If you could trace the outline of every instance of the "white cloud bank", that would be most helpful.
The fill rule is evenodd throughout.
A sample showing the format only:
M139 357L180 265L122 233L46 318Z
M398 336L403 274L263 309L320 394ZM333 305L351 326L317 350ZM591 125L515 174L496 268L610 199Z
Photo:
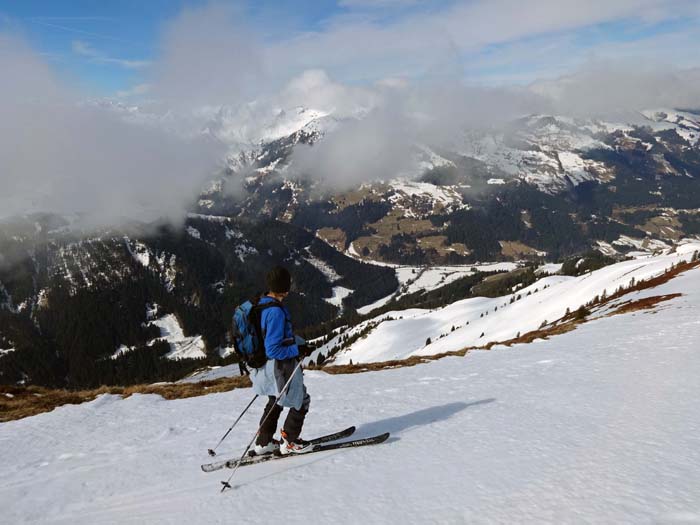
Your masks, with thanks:
M162 217L177 221L181 220L186 207L196 195L200 183L215 169L218 155L216 144L199 140L186 140L154 128L126 123L111 112L78 102L73 92L61 82L48 65L21 40L13 36L0 35L0 70L4 72L0 92L0 217L38 211L81 214L85 226L101 226L132 220L151 220Z
M332 183L353 184L402 170L413 143L450 144L463 130L500 127L522 114L551 112L580 116L600 116L662 106L700 107L700 80L697 68L680 69L658 52L650 63L634 59L626 42L622 60L614 57L621 44L611 43L597 60L579 61L576 69L555 80L498 88L469 85L464 80L465 58L486 46L497 46L491 55L501 64L526 59L528 46L551 34L556 41L569 31L599 23L633 19L640 24L700 15L700 4L683 0L634 0L575 2L571 0L542 0L531 4L509 0L450 2L446 7L421 10L422 3L386 2L384 8L400 4L408 13L382 23L363 2L346 2L353 16L330 19L316 32L289 35L272 41L260 38L243 11L217 4L185 10L164 27L158 54L137 86L120 94L122 98L147 95L146 109L171 128L196 133L211 116L227 113L230 140L254 142L272 108L310 107L346 120L314 148L299 148L293 161L307 174ZM179 217L197 195L202 180L212 173L221 154L220 144L169 134L150 124L138 125L121 121L116 114L79 103L80 94L69 88L49 66L18 38L0 33L0 69L5 73L0 88L0 203L2 216L34 210L83 213L94 224L107 224L128 218ZM84 43L74 45L76 51L99 60L99 53ZM646 38L644 51L653 47Z

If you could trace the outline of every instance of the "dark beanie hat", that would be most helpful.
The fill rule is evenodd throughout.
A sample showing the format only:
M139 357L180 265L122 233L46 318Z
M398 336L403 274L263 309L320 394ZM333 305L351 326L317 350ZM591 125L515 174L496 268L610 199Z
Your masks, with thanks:
M285 293L289 292L291 284L291 276L288 270L281 266L276 266L266 275L266 281L270 292L277 293Z

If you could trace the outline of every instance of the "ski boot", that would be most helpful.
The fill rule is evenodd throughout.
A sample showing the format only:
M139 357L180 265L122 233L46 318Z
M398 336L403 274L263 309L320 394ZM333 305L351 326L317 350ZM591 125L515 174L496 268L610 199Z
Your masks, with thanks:
M297 454L302 454L313 450L313 445L308 441L298 438L293 441L289 440L285 431L281 430L282 440L279 449L280 455Z
M265 445L260 445L256 443L254 449L248 455L252 457L256 456L260 456L270 454L276 454L280 449L281 442L273 438L270 442Z

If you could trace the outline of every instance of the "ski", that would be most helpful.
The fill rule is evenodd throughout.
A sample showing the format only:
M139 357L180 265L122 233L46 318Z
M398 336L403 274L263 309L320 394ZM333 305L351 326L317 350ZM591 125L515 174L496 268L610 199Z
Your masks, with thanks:
M322 444L314 446L312 452L317 452L348 448L379 444L385 442L390 436L389 432L383 434L371 437L334 443Z
M341 431L321 436L308 441L313 445L320 446L326 443L351 436L355 431L355 426L351 426ZM225 468L234 468L238 462L236 458L222 461L201 465L201 469L205 472L211 472ZM250 456L242 461L241 466L263 462L279 457L273 454L268 454L261 456Z
M260 457L259 461L247 462L244 461L240 466L242 467L264 461L281 459L302 456L314 453L327 451L346 448L360 447L365 446L379 444L387 440L390 434L386 433L381 435L336 443L317 444L308 452L299 454L277 455L274 454ZM231 465L227 464L226 468L234 468L236 463L235 461Z
M390 434L386 433L381 435L336 443L317 444L308 452L296 454L281 455L273 454L245 459L239 466L242 467L256 464L272 460L278 460L287 458L304 456L315 453L346 448L360 447L365 446L379 444L387 440ZM235 468L237 464L238 460L231 460L224 465L224 468Z

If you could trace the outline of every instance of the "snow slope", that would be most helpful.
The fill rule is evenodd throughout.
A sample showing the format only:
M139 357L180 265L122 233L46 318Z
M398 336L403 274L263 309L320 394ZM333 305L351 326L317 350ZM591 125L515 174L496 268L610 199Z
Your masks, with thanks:
M206 357L205 346L202 336L186 337L176 317L172 313L165 316L152 322L152 324L158 327L161 332L161 338L165 340L169 343L171 350L164 356L169 359L197 359Z
M529 287L518 290L511 295L497 298L476 297L462 300L436 310L414 309L387 313L377 318L366 321L348 331L348 335L360 332L369 325L382 321L367 335L336 354L333 364L376 362L405 358L414 355L431 355L510 339L538 328L544 323L554 321L564 316L567 310L573 311L600 295L614 293L619 286L627 287L633 280L639 281L659 275L679 261L689 260L695 250L700 250L700 243L693 241L681 246L675 251L656 256L645 255L640 258L624 261L578 277L558 276L544 277ZM339 343L340 335L316 351L314 358L320 353L326 355Z
M305 435L310 436L356 423L358 437L391 430L393 437L388 443L371 448L330 452L240 469L234 479L238 489L220 495L219 483L228 473L202 474L198 464L208 460L206 453L253 395L249 389L170 402L155 396L136 395L124 400L107 394L88 404L61 407L53 412L0 425L0 462L3 466L0 493L3 523L245 523L249 524L370 523L695 523L700 521L700 418L697 408L700 370L700 270L692 270L653 290L654 294L684 293L651 313L637 313L601 318L548 341L510 348L475 352L413 367L342 376L306 372L312 402ZM254 431L262 406L259 402L241 422L221 449L223 456L239 454Z
M343 278L327 263L321 259L315 257L309 252L308 256L305 257L306 261L316 267L327 279L328 283L333 284ZM344 299L354 293L354 290L339 286L334 286L332 290L332 297L324 299L329 303L339 308L342 308L342 303Z
M384 266L390 266L395 268L396 276L399 282L399 290L373 303L357 309L358 313L364 315L386 304L392 299L397 299L402 296L425 290L433 290L442 286L446 286L452 282L475 273L474 269L484 272L509 271L516 269L519 264L508 262L501 262L497 263L491 263L467 265L439 266L424 267L416 266L401 266L384 263L380 263ZM372 264L377 264L377 261L363 261Z
M189 337L185 336L184 332L177 318L174 314L167 314L159 318L154 319L158 311L158 305L152 305L147 311L147 317L151 324L159 328L161 335L157 338L152 340L147 344L151 347L158 339L162 339L169 344L170 350L164 357L172 360L187 359L199 359L206 358L206 346L202 336L193 336ZM119 346L111 357L111 359L117 359L122 355L135 349L137 347L131 347L123 344Z

